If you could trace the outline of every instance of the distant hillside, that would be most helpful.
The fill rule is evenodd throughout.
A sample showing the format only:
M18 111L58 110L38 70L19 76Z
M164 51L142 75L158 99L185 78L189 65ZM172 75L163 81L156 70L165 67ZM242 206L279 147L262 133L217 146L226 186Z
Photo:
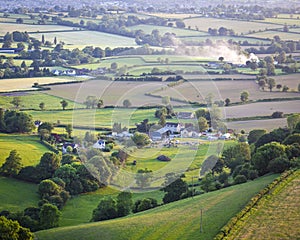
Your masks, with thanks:
M202 195L165 205L160 207L123 218L69 227L58 228L37 232L36 235L39 240L69 240L80 240L111 239L117 240L132 239L190 239L201 239L205 240L212 239L217 233L220 228L232 217L249 201L251 197L257 193L268 184L274 180L277 175L269 175L244 184L238 185ZM200 209L203 209L203 215L202 222L203 232L200 232Z

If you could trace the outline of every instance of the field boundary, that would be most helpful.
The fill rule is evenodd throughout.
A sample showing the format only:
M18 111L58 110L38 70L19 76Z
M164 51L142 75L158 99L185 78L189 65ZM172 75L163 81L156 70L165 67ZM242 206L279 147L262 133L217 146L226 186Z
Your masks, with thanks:
M215 236L214 240L226 240L230 238L234 234L243 226L246 224L246 220L259 208L263 206L267 199L278 193L290 182L295 178L300 175L300 170L291 170L283 173L281 176L277 178L270 184L262 190L250 200L248 204L238 213L232 218L229 221L225 226L221 228L220 232Z

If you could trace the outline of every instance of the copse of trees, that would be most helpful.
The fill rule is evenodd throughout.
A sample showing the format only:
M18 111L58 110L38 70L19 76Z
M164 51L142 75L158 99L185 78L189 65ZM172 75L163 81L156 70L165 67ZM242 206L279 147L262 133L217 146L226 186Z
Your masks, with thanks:
M0 109L0 132L13 133L28 133L32 131L35 127L33 121L32 116L24 112L9 110L4 111L3 109Z

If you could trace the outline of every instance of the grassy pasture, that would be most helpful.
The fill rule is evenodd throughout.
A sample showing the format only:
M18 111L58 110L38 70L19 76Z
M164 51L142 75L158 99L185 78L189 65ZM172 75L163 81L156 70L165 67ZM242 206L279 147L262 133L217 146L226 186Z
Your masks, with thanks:
M123 126L130 127L134 127L136 122L137 123L147 118L151 121L159 121L154 118L154 113L155 109L144 110L140 110L130 109L132 110L124 109L109 109L93 110L90 109L86 110L80 110L56 111L26 111L32 115L34 119L39 119L42 121L49 121L55 123L59 120L61 124L70 124L73 122L74 125L84 126L91 127L112 127L114 122L121 122ZM73 132L76 134L76 131Z
M117 63L119 68L125 66L130 67L136 65L144 65L146 64L143 58L136 56L138 57L125 57L119 56L121 57L115 57L100 59L102 60L98 63L86 64L76 66L72 66L76 68L81 68L94 69L106 67L106 68L110 68L111 64L115 62L116 63Z
M219 29L220 27L224 27L229 29L233 29L236 33L241 34L241 33L246 34L250 32L248 31L257 31L261 30L278 28L282 27L282 26L278 24L262 23L243 21L233 20L222 19L212 18L192 18L188 19L183 20L185 21L186 26L191 26L194 30L197 26L199 30L207 32L209 28L215 28Z
M39 138L37 136L21 135L15 135L1 134L0 137L0 165L2 165L5 161L5 160L9 155L10 151L14 149L19 153L22 159L22 164L25 166L29 166L36 165L39 161L44 152L49 151L45 146L40 144L39 142Z
M249 217L246 221L245 225L239 230L237 235L228 237L228 239L272 239L276 240L283 239L298 239L300 235L299 221L300 217L300 190L299 186L300 182L300 174L298 173L293 180L287 183L286 186L281 188L277 193L273 195L266 201L260 205L256 207L256 210Z
M38 202L40 199L38 193L37 195L38 185L16 180L11 178L0 177L0 186L1 184L0 193L0 211L4 210L8 210L14 212L23 210L28 207L32 206L37 207Z
M0 81L0 92L6 92L22 90L35 90L32 87L34 83L45 84L53 83L57 83L70 82L76 80L76 78L72 77L36 77L34 78L22 78L2 79Z
M107 196L111 196L115 197L119 192L117 189L106 187L107 188L102 188L94 192L79 195L70 199L67 203L62 212L62 217L60 222L60 226L69 226L76 225L84 223L88 223L90 220L92 215L92 211L96 208L101 198ZM153 192L137 193L133 193L133 200L134 202L139 199L142 199L147 197L151 197L156 199L161 204L164 193L161 191L151 191Z
M25 24L5 23L0 23L0 36L4 36L7 32L20 31L22 32L27 31L28 33L31 32L39 32L56 31L60 31L71 30L74 28L70 27L63 26L57 25L31 25ZM45 38L46 36L47 40L52 41L54 38L54 36L50 39L47 38L45 33ZM37 38L40 39L41 39L41 35Z
M52 39L57 36L57 40L65 42L66 44L63 48L83 48L86 46L103 47L101 48L109 47L113 48L118 47L129 47L136 46L135 39L127 37L106 33L91 31L74 31L70 32L61 32L45 33L45 40ZM36 33L34 34L30 34L30 36L41 40L42 34L40 33Z
M133 215L124 218L94 223L85 224L69 227L65 227L37 232L36 235L40 240L55 239L74 240L83 238L87 240L101 237L107 239L158 239L162 238L167 239L212 239L221 227L250 200L251 197L273 180L276 176L272 175L257 179L247 183L212 192L192 198L186 199ZM203 232L200 233L199 223L200 219L200 209L203 209Z
M152 65L133 67L127 70L130 75L134 75L138 76L144 73L151 73L151 71L154 67L159 69L162 71L174 71L181 70L185 72L188 71L201 71L206 74L207 70L197 64L174 64L164 65L158 64L160 65L154 64L156 65ZM221 72L223 70L219 70L217 69L213 71L219 71Z
M199 36L208 35L205 33L193 30L183 29L173 27L157 26L151 25L147 25L141 24L143 25L138 25L130 27L128 28L133 31L142 29L145 33L150 34L154 29L159 31L161 35L164 35L166 33L172 33L176 34L177 37L186 36Z
M39 105L42 102L46 103L45 104L45 110L54 109L62 109L60 102L62 98L54 96L49 95L45 93L37 92L31 92L25 93L13 93L1 94L0 97L0 103L1 107L8 108L13 108L13 106L10 102L12 101L15 96L19 96L21 100L21 108L28 109L35 109L40 110ZM74 104L72 101L67 100L68 104L69 105L65 108L68 109L72 109Z
M291 40L298 41L300 37L300 34L291 32L285 32L275 31L269 30L271 31L258 32L251 34L247 34L247 36L262 38L274 39L272 38L277 35L278 36L283 40Z

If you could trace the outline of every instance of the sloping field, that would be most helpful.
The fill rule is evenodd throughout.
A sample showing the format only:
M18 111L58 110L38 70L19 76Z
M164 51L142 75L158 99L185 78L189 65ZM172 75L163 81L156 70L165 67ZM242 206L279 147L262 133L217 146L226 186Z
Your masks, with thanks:
M192 198L186 199L159 207L158 208L143 212L123 218L95 223L86 224L69 227L58 228L35 233L39 240L55 239L60 240L66 240L70 239L74 240L81 239L87 240L102 239L112 239L116 240L121 239L179 239L187 239L191 240L196 239L212 239L223 225L249 201L251 197L273 180L276 176L272 175L243 184L238 185ZM204 232L200 232L200 209L203 209L202 226Z
M0 135L0 166L4 163L6 158L8 157L11 150L16 149L22 159L22 164L25 166L29 166L36 165L40 160L40 159L44 152L49 151L48 148L43 145L39 143L39 139L38 136L15 135L1 134Z
M4 23L0 23L0 36L3 36L8 32L18 31L23 32L25 31L30 32L37 32L56 31L64 31L68 30L69 31L74 29L71 27L62 26L58 25L32 25L24 24ZM54 37L50 39L53 41ZM39 39L41 39L41 34L40 37Z
M250 32L248 31L257 31L261 30L279 28L283 26L281 25L280 25L265 23L250 22L244 21L232 20L213 18L206 18L202 17L204 18L195 18L185 19L184 22L186 26L190 26L194 29L197 26L199 30L207 32L209 28L214 28L219 29L220 27L224 27L229 29L233 29L236 33L241 34L246 34Z
M16 180L11 178L0 177L0 212L3 210L8 210L14 212L23 210L28 207L37 207L38 201L40 200L39 196L37 192L38 188L38 185Z
M92 31L75 31L73 32L65 32L45 33L44 35L46 40L49 39L54 39L54 37L57 37L57 41L61 41L65 42L65 48L82 48L85 46L89 46L93 45L95 47L103 47L101 48L109 47L113 48L118 47L128 47L137 46L134 38L131 38L112 34ZM42 34L37 33L35 34L30 34L30 36L41 40Z
M237 235L227 239L232 239L236 240L241 239L253 240L260 239L271 239L275 240L288 239L299 239L300 233L300 172L299 172L297 176L283 188L279 192L272 196L263 204L256 209L253 213L246 221L242 228Z

